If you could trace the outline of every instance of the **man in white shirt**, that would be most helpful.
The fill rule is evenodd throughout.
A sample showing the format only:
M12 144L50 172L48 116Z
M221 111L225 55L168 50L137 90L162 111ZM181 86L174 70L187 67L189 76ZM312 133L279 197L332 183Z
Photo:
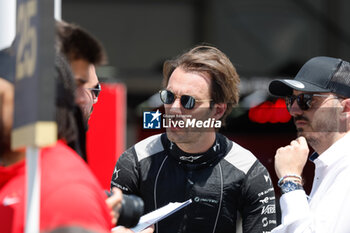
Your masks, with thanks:
M275 171L280 180L278 184L282 192L282 196L280 200L282 215L282 224L273 230L272 233L289 232L308 232L341 233L350 232L350 220L349 216L350 204L350 75L350 64L344 60L327 57L316 57L309 60L299 71L294 80L278 79L271 82L268 89L273 95L285 97L288 110L293 117L298 133L298 138L294 140L287 146L278 149L275 156ZM309 154L308 144L316 151L309 157L315 164L315 175L312 190L308 197L304 191L301 175Z

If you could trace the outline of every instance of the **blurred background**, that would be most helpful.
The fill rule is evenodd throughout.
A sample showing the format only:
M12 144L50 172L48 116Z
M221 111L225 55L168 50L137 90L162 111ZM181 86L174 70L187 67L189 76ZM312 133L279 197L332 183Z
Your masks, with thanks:
M350 51L350 29L347 24L350 20L350 2L343 0L98 0L62 0L62 19L79 24L97 37L104 45L109 58L108 66L99 68L98 72L103 81L124 83L127 88L127 101L128 113L133 114L136 107L155 93L161 88L162 74L162 65L165 59L172 58L193 46L200 43L205 42L216 46L226 53L236 67L242 79L241 90L241 102L247 96L259 90L264 92L270 79L280 76L293 76L305 61L312 57L322 55L340 57L349 61ZM134 144L137 136L132 133L133 119L130 115L128 129L127 146Z
M295 128L283 100L269 95L267 90L269 81L276 78L292 78L306 61L315 56L331 56L350 61L350 29L347 22L350 22L350 1L342 0L97 0L54 0L61 3L61 18L66 21L80 25L100 40L104 46L110 62L97 70L102 86L102 92L92 114L87 139L87 153L89 165L100 181L104 188L108 189L115 163L122 152L127 148L146 137L163 131L143 129L142 111L161 108L161 104L157 93L162 87L162 66L164 61L180 54L197 44L204 43L214 45L228 55L241 77L240 92L240 104L234 108L220 132L253 152L267 168L272 176L273 184L278 183L274 170L274 157L276 149L287 144L296 137ZM9 4L16 1L1 0L0 27L3 31L0 37L0 44L6 44L2 41L6 36L10 45L15 32L15 21L7 22L7 15L15 11L15 5ZM313 164L309 162L304 170L306 192L310 190L313 177ZM7 63L1 63L0 70L8 67ZM277 195L279 190L275 185Z
M95 36L104 45L108 58L108 64L97 68L98 75L102 85L102 90L89 122L90 127L87 136L87 162L103 187L108 190L116 161L124 150L148 136L165 131L143 129L143 111L161 109L161 103L157 94L162 87L162 65L165 60L173 58L194 46L203 43L214 45L228 56L236 68L241 79L240 88L240 103L232 111L227 119L226 126L220 129L221 133L251 151L269 171L278 198L280 194L274 169L274 156L277 149L290 143L296 136L296 131L283 99L268 95L268 84L274 78L293 78L304 63L311 58L317 56L331 56L350 61L350 28L346 22L350 22L350 1L342 0L54 0L61 3L61 18L70 23L76 23ZM0 0L0 29L0 45L10 45L15 33L15 21L8 22L7 17L15 12L14 0ZM314 165L308 161L303 174L306 193L310 192L313 179ZM0 73L13 65L12 60L8 60L0 53Z
M109 58L109 64L98 69L99 80L109 83L122 83L125 87L126 113L125 141L123 147L127 148L148 135L156 133L142 128L142 116L139 111L144 107L156 108L159 103L151 98L162 86L162 65L164 61L177 55L197 44L205 42L216 46L228 55L241 77L241 103L232 113L228 119L226 127L221 130L224 134L252 151L274 175L273 158L276 149L287 144L296 136L294 126L282 102L268 95L267 88L269 80L280 77L293 77L304 63L312 57L324 55L350 60L350 29L347 22L350 22L350 1L342 0L97 0L62 0L62 20L79 24L93 34L103 43ZM311 172L306 177L306 186L313 182ZM282 109L282 111L272 111L273 107ZM305 169L307 173L314 169ZM277 177L272 177L275 184Z

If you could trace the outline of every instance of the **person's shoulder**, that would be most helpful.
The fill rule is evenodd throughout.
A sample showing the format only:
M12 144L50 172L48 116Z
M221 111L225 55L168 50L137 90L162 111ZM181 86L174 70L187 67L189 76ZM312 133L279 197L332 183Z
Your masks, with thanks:
M42 149L42 158L45 163L50 164L56 165L56 167L60 165L61 164L66 167L69 167L68 164L85 167L87 168L87 166L84 160L71 148L63 142L62 141L58 141L55 145L48 147Z
M47 190L42 193L43 198L41 210L43 215L42 220L42 224L45 228L53 226L78 224L76 225L88 226L92 229L102 229L106 230L111 228L110 221L109 210L105 202L105 198L103 195L103 190L93 186L89 186L86 182L82 181L83 182L68 182L64 187L63 185L49 191Z
M252 152L243 147L235 142L226 138L227 142L227 143L231 145L225 157L224 158L225 160L240 170L247 174L250 169L254 164L257 160L257 159Z
M43 149L41 153L42 165L42 174L46 174L43 178L45 181L58 183L83 181L90 184L94 186L98 186L97 180L84 160L73 150L68 146L59 140L54 146L48 147Z
M85 162L72 149L62 142L59 141L53 146L42 149L42 180L41 184L42 188L41 194L43 198L42 203L42 210L44 216L43 225L48 226L52 224L68 225L74 223L82 225L90 225L102 229L107 229L110 227L109 218L109 211L105 203L105 195L101 186Z
M158 134L149 137L135 144L134 147L133 147L135 151L139 161L145 158L158 153L164 150L164 149L161 138L162 134Z

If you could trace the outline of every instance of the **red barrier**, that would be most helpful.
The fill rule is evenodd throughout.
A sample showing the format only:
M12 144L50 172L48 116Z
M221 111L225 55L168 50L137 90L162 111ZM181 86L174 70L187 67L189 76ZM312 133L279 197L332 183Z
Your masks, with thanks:
M126 87L122 84L118 83L116 84L102 84L102 90L98 98L98 103L95 104L93 112L89 121L89 129L87 133L87 158L89 166L100 182L104 189L109 190L111 177L112 177L114 167L118 158L125 149L126 111Z

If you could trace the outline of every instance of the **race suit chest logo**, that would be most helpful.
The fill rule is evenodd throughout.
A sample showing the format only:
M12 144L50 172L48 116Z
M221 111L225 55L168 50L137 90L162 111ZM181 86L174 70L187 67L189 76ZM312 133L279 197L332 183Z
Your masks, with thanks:
M181 155L180 160L191 162L193 162L198 159L202 157L202 155L198 156L182 156Z
M272 214L276 213L275 209L275 205L274 204L270 204L266 206L263 206L262 210L261 215L268 214Z
M214 204L218 204L218 200L213 199L209 198L205 198L196 196L196 197L193 198L194 202L201 203L207 203Z

